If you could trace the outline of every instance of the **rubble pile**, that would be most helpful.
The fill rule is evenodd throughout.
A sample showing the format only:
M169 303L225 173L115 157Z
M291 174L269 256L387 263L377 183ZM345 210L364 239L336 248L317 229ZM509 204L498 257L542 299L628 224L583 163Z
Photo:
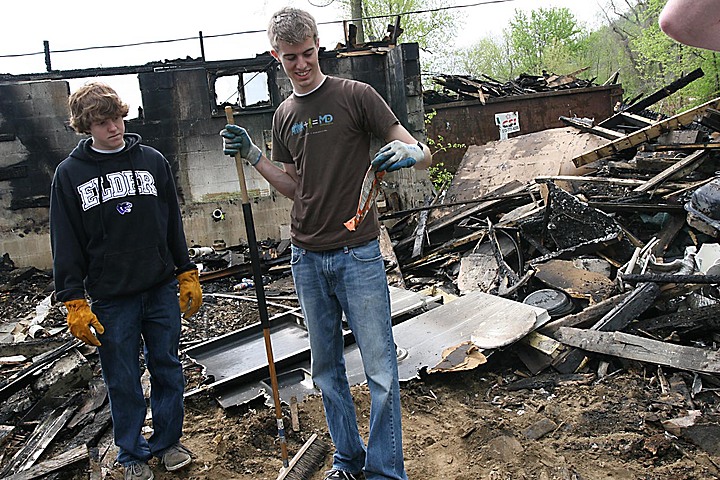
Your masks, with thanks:
M479 100L483 105L488 98L497 98L576 88L585 88L595 86L594 79L586 80L577 77L583 70L564 75L553 74L543 71L541 75L532 75L524 73L514 79L502 82L485 75L480 79L466 75L457 75L439 74L432 78L433 83L442 87L440 91L430 90L424 92L424 102L428 105L455 101L472 100Z

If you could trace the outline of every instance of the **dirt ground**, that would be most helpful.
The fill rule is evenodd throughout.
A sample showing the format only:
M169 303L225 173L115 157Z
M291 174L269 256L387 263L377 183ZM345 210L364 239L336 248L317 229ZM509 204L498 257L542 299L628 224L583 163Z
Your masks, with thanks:
M711 413L717 410L718 394L712 389L704 389L693 397L666 390L664 380L672 376L689 387L694 376L683 372L664 371L653 365L625 363L609 359L608 375L597 376L599 359L595 357L580 374L562 375L548 371L532 377L512 349L490 355L488 362L472 371L426 375L401 386L404 445L407 472L410 479L564 480L637 479L701 479L720 478L720 456L711 454L680 437L666 433L661 421L685 415L691 408ZM209 392L187 397L183 443L194 453L194 462L189 467L170 475L154 460L151 464L157 480L180 478L192 480L275 479L282 466L274 410L259 403L224 411ZM184 324L183 345L219 335L256 319L254 304L207 297L198 317ZM329 444L320 397L312 397L299 405L300 431L292 431L288 406L283 408L290 459L313 433ZM39 271L36 280L2 293L3 322L25 317L47 293L47 275ZM365 385L353 388L362 434L368 433L369 395ZM53 478L88 479L87 461L65 470ZM203 380L199 367L184 359L189 390ZM204 292L232 292L232 279L203 285ZM114 454L109 430L100 441L101 453L112 460ZM6 462L21 444L21 438L3 447L2 462ZM306 479L319 480L332 463L329 451L322 466ZM56 304L48 320L51 325L62 325L64 318ZM109 465L104 478L122 479L122 467ZM73 432L62 432L51 451L63 452L62 441L72 437ZM87 360L96 361L90 353Z

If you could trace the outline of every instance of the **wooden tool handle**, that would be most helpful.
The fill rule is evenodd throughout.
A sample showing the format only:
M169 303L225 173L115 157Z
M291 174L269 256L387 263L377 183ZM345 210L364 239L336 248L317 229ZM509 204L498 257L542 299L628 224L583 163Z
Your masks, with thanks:
M243 160L239 152L235 154L236 167L240 185L241 190L242 202L249 205L249 198L245 179L244 170ZM227 105L225 108L226 120L228 124L235 124L232 106Z

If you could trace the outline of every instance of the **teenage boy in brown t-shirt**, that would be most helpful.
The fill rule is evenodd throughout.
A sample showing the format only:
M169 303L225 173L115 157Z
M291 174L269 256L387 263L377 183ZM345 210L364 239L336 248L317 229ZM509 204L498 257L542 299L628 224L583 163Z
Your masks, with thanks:
M291 215L292 273L309 333L312 358L312 377L322 394L329 431L336 448L332 470L326 473L326 480L354 480L364 474L366 479L407 479L403 459L399 386L395 345L393 339L388 286L378 240L379 225L374 207L353 232L343 224L356 214L363 179L371 163L369 153L372 135L388 142L374 157L371 164L379 172L397 170L404 167L427 168L431 163L431 152L404 128L379 94L367 84L323 75L318 61L319 41L315 19L305 11L287 7L272 15L268 30L273 55L282 65L293 86L293 94L280 105L274 114L272 160L282 164L282 169L266 158L241 126L229 125L222 131L225 154L239 154L259 171L279 192L294 200ZM342 316L344 312L361 353L371 398L369 436L366 446L360 435L345 368L343 353Z

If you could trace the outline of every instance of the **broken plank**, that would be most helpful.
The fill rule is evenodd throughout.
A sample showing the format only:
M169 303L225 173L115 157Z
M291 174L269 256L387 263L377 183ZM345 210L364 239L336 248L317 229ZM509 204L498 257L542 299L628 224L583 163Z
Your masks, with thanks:
M74 416L68 423L68 428L72 429L90 415L94 415L94 412L103 405L107 396L107 389L104 381L100 378L93 378L88 384L88 390L83 404Z
M29 480L43 476L78 462L85 460L89 457L88 449L86 445L81 445L48 460L41 462L34 466L28 469L7 477L3 477L3 480Z
M651 283L646 283L637 286L632 292L589 328L593 330L612 331L623 329L639 315L652 305L661 292L657 284ZM574 348L568 348L554 359L552 364L554 368L562 373L571 373L576 371L588 361L584 351ZM548 333L550 337L559 340L557 331Z
M73 348L81 346L83 341L76 339L71 339L61 346L34 359L34 363L23 369L0 383L0 401L3 401L32 381L37 373L48 365L64 355Z
M0 447L4 447L10 438L15 429L15 426L9 425L0 424Z
M75 406L70 405L63 410L57 409L47 416L35 429L26 442L22 449L17 452L11 460L0 473L4 476L12 473L16 474L31 467L36 461L71 417L75 410Z
M683 159L653 177L642 185L632 190L635 192L647 192L691 165L695 165L695 169L707 153L705 150L697 150Z
M549 356L554 354L562 345L557 341L549 337L536 332L531 332L521 340L522 343Z
M632 329L638 331L651 332L663 329L671 328L675 330L681 329L685 329L697 326L704 326L709 329L715 330L720 329L720 304L711 304L696 308L677 312L639 321L632 325Z
M614 140L625 136L625 134L614 130L596 125L588 125L577 119L560 115L559 120L569 126L574 127L583 132L591 133L609 140Z
M714 142L710 143L695 143L681 144L677 143L660 145L647 144L642 147L642 151L653 152L678 151L689 150L716 150L720 149L720 143Z
M624 212L634 212L639 213L648 212L652 213L663 212L685 212L683 205L679 204L658 203L654 204L624 203L603 202L593 201L587 201L588 205L607 213Z
M673 367L679 369L702 373L720 373L720 353L712 350L685 346L649 339L621 332L604 332L566 327L561 327L556 333L556 339L562 343L589 351L644 362Z
M632 283L637 282L671 283L694 284L720 284L720 275L689 274L685 275L679 274L667 274L647 273L645 274L619 274L623 281Z
M682 127L690 124L698 117L702 116L708 108L718 108L720 105L720 98L716 98L699 106L686 111L641 129L626 136L615 140L599 148L584 153L572 159L576 167L580 167L648 141L653 139L668 131Z
M412 252L411 258L416 258L421 256L425 237L425 229L429 211L426 210L420 213L417 225L415 232L415 240Z
M660 287L655 283L643 283L636 286L628 297L609 312L591 327L594 330L610 331L621 330L628 326L631 322L650 307L660 295Z
M657 235L657 242L651 249L652 253L657 257L661 257L671 245L678 234L686 224L686 217L684 211L682 214L674 213L676 214L670 213L669 218L666 222L664 222L662 230Z
M386 266L386 274L389 284L401 288L405 289L405 284L398 260L395 254L389 234L387 230L383 225L380 229L379 242L382 256Z
M487 232L486 230L479 230L468 235L458 239L453 240L447 243L442 245L425 256L415 261L404 264L404 268L407 270L420 266L429 262L437 261L445 258L445 256L454 250L468 243L474 242L478 242L483 239Z
M430 233L453 224L472 215L475 215L502 202L498 200L488 200L473 206L451 214L448 214L432 222L427 224L426 231ZM497 197L501 195L518 194L527 190L527 186L517 181L512 181L489 193L493 197ZM414 237L408 237L398 242L395 246L396 250L409 243L414 243Z
M548 181L560 181L574 183L587 183L610 184L622 187L635 187L643 185L645 181L637 179L608 177L582 176L564 175L555 175L551 176L539 176L535 177L536 183L544 183ZM668 183L664 186L671 188L683 188L687 185L680 183Z

